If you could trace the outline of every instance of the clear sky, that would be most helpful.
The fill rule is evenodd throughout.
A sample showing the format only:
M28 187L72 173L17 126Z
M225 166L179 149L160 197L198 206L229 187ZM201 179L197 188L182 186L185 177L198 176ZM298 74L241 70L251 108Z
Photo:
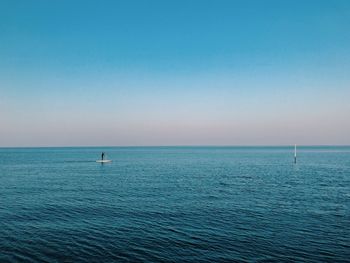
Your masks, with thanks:
M215 0L104 1L72 0L33 1L0 0L0 146L69 146L92 145L233 145L350 144L350 1L276 0L255 1Z

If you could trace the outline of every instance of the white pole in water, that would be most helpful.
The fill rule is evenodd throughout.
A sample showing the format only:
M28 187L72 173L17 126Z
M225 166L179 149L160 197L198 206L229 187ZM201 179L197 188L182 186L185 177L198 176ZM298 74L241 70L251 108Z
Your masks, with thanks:
M294 163L297 163L297 154L296 145L295 143L294 156Z

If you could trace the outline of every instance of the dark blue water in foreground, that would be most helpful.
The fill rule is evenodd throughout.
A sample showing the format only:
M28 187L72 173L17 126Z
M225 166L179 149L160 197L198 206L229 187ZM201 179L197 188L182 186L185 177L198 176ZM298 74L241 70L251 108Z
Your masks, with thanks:
M344 262L350 259L350 147L300 147L299 152L299 161L297 165L293 165L293 148L283 147L250 147L246 148L232 147L148 147L139 148L54 148L0 149L0 262L196 262L273 261ZM112 163L102 165L95 162L102 150L106 151Z

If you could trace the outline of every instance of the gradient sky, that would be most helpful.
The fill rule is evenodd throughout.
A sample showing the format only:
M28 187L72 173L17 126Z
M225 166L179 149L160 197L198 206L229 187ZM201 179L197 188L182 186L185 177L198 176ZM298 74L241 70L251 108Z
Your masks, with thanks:
M34 1L0 0L0 146L72 146L95 145L229 145L350 144L350 1L247 0L243 1L223 0L96 1L80 0Z

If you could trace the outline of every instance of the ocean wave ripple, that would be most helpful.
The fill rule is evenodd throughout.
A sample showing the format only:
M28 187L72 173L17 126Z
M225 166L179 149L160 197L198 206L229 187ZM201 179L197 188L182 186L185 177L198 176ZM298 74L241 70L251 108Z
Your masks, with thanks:
M292 164L287 151L268 148L263 151L221 148L158 148L138 150L111 148L109 154L119 160L107 165L99 165L91 160L96 152L95 148L81 150L77 148L64 150L46 149L47 162L42 160L42 152L33 150L28 153L23 149L0 152L0 187L0 262L253 262L293 262L297 261L320 262L348 262L350 255L350 157L345 151L326 151L321 154L306 150L297 166Z

